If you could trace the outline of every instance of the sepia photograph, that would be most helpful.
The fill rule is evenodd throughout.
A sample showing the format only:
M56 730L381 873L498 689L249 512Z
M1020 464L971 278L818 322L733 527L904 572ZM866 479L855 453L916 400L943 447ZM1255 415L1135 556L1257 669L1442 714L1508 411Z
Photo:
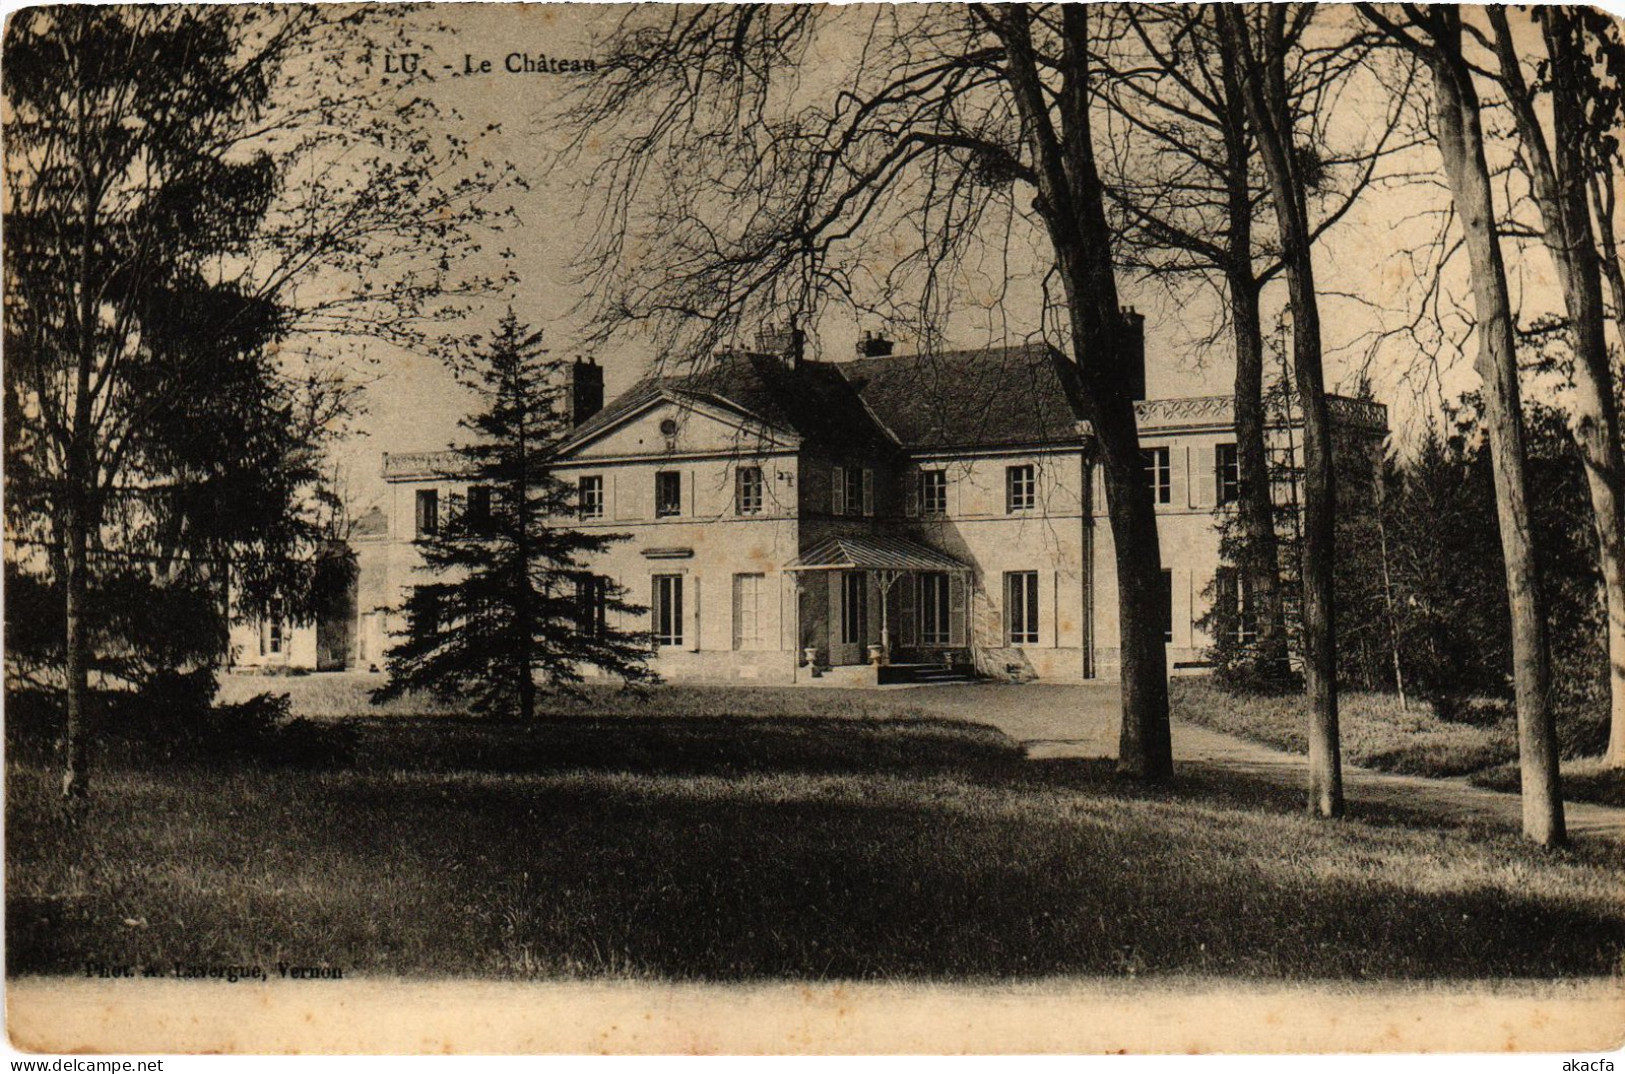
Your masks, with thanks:
M10 9L0 49L4 563L5 1020L16 1055L1100 1055L1558 1053L1600 1072L1625 1043L1625 24L1602 7L1393 4L645 4L64 4Z

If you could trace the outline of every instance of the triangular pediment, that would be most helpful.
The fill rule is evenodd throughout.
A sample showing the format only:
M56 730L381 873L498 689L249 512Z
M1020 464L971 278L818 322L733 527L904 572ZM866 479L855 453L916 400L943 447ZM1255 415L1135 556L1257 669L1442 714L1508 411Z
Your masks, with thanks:
M568 457L581 459L704 454L733 455L792 449L799 445L799 438L789 430L778 429L728 402L667 388L608 422L585 430L580 436L567 443L563 453Z

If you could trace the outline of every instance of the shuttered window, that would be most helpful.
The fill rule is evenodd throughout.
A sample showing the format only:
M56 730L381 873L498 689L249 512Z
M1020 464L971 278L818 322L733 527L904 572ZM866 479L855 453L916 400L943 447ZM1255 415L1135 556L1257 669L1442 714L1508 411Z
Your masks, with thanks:
M944 517L947 513L947 473L943 470L927 470L919 473L919 501L921 513L927 517Z
M737 516L761 513L763 505L763 482L761 468L754 466L741 466L736 471L735 508Z
M1161 573L1161 596L1160 609L1165 643L1173 643L1173 578L1172 571L1164 569Z
M601 475L589 475L578 478L578 502L580 517L584 519L595 519L603 516L605 507L604 480Z
M733 575L733 614L734 632L733 647L737 650L758 650L764 647L762 612L762 595L764 575L759 572Z
M684 642L683 619L683 575L652 575L651 619L654 643L661 646L681 646Z
M860 572L845 572L842 577L842 596L841 639L843 644L863 644L867 637L867 578Z
M1005 573L1005 586L1008 640L1011 645L1037 644L1039 638L1039 617L1038 576L1036 570Z
M1236 501L1240 495L1239 458L1237 452L1237 445L1231 443L1215 445L1215 483L1217 503L1223 505Z
M681 473L674 471L662 471L656 473L656 517L668 517L682 515L682 492Z
M950 644L951 630L949 575L941 572L926 572L918 575L918 594L917 598L919 643L926 646Z
M415 503L415 532L418 537L434 536L438 531L439 511L438 489L421 489L416 492Z
M1036 505L1036 491L1035 468L1031 463L1006 467L1007 513L1033 509Z
M1171 455L1169 447L1152 447L1144 450L1145 470L1148 484L1151 489L1154 504L1163 505L1172 503L1172 476Z

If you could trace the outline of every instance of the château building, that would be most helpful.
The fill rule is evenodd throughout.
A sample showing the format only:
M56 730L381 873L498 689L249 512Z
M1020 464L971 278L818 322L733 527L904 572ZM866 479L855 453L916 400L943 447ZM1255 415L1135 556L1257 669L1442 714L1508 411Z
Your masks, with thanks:
M605 405L601 367L586 361L567 368L573 424L556 471L579 491L578 527L628 535L591 564L647 609L640 622L657 643L656 669L668 680L847 683L904 680L944 666L996 677L1068 680L1116 677L1120 660L1113 544L1089 426L1082 416L1075 368L1065 355L1045 344L898 356L888 341L868 335L850 361L805 361L788 333L766 338L755 351L723 354L693 373L648 377ZM1231 398L1214 396L1140 401L1138 423L1159 524L1168 658L1171 669L1199 667L1212 641L1201 626L1220 573L1219 519L1239 487ZM415 541L483 492L446 476L452 463L444 453L387 453L383 461L387 500L356 542L361 567L347 666L380 667L398 605L421 574ZM1329 397L1340 444L1377 445L1387 432L1381 404ZM260 624L241 628L238 663L276 662ZM1296 430L1279 422L1270 434L1274 450L1290 453ZM297 659L290 642L281 661Z

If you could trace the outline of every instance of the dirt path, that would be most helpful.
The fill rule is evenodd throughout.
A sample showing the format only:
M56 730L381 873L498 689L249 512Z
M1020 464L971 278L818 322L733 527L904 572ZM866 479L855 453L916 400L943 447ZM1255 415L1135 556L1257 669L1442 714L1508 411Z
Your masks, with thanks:
M1118 688L1113 684L1058 685L1032 684L1021 686L978 685L911 690L909 701L941 715L993 724L1025 746L1032 758L1094 758L1115 756L1118 718ZM1518 829L1521 824L1521 804L1516 795L1473 786L1461 778L1439 779L1383 773L1344 765L1345 792L1349 800L1425 812L1455 826L1480 825ZM1306 783L1307 758L1175 720L1171 730L1176 765L1198 765L1240 772L1285 786L1300 787ZM1625 843L1625 809L1569 801L1565 810L1568 830L1575 838L1600 838Z

